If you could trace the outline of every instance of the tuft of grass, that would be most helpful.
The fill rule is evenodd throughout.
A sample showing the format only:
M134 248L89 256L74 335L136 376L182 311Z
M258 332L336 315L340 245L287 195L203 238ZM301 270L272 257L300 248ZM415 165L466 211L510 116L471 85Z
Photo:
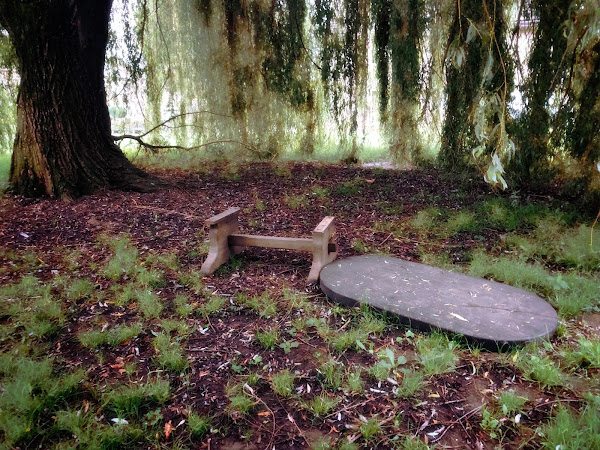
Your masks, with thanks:
M528 351L525 351L515 359L515 365L522 371L525 378L538 383L544 388L563 385L565 381L565 376L561 371L559 366L547 356L541 356L535 353L535 346Z
M139 323L135 323L131 325L120 325L105 331L99 330L89 330L78 334L78 338L82 345L85 347L94 349L106 344L116 347L133 338L138 336L142 331L142 325Z
M63 301L52 294L50 285L40 283L35 276L23 276L19 283L0 287L0 314L13 320L1 330L5 334L15 337L20 335L23 340L30 341L31 339L44 340L51 338L59 331L66 319L66 315L63 309Z
M452 341L450 341L446 335L439 333L433 333L427 336L424 336L416 340L415 347L418 353L418 359L423 371L426 375L434 375L446 373L454 370L458 359L455 350L457 345Z
M134 274L139 264L138 252L127 236L122 235L117 237L103 236L99 239L99 242L108 245L113 252L113 255L106 264L103 272L105 277L114 281L118 280L125 275L129 276Z
M288 397L292 395L294 387L295 375L286 369L277 373L272 376L271 383L272 388L275 393L280 396L284 397Z
M136 277L136 281L142 286L146 288L157 289L165 288L167 284L166 280L161 272L155 269L148 270L144 268L144 269L139 270Z
M411 437L407 437L402 441L399 442L397 448L404 450L429 450L432 448L428 444L417 437Z
M442 231L441 225L442 213L440 209L434 207L430 207L425 209L418 212L411 220L411 224L417 233L422 234L426 234L435 232L437 230Z
M196 294L199 295L204 293L206 289L204 284L203 277L199 272L195 270L190 271L180 275L178 280L180 284L187 287Z
M577 347L570 346L564 350L564 358L569 365L586 369L600 369L600 340L589 340L585 338L580 338Z
M551 304L557 308L560 316L567 319L575 316L586 310L590 310L600 305L600 299L597 294L597 280L577 273L570 273L554 275L538 263L531 264L521 259L506 256L495 258L478 251L473 257L469 271L470 275L478 277L486 277L534 292L548 299Z
M135 288L132 283L121 286L116 286L111 289L114 293L114 302L116 306L124 307L130 304L136 297L136 293Z
M567 228L564 218L555 213L548 215L539 221L536 228L531 237L516 236L511 235L507 241L517 252L526 258L543 258L546 262L575 269L593 272L600 270L600 230L596 229L593 231L588 225L580 225L575 228Z
M23 357L16 357L4 353L0 355L2 382L2 395L0 395L0 432L7 447L17 447L16 442L27 441L38 435L48 433L46 417L57 411L82 389L82 384L87 377L86 372L80 369L70 373L63 374L54 370L54 361L50 359L39 360Z
M152 406L162 405L170 398L171 392L170 386L168 381L159 378L155 378L143 383L132 383L115 387L109 390L102 395L102 404L107 413L119 418L132 419L139 419L148 408Z
M163 319L159 322L164 331L168 334L172 332L179 336L188 336L194 330L186 322L182 320L172 319Z
M229 383L226 389L226 393L229 403L225 409L227 414L234 419L240 416L248 415L253 409L257 402L248 393L244 383Z
M150 291L146 290L139 290L136 292L136 296L138 304L138 309L142 314L146 318L158 318L163 310L163 305L161 299L157 295Z
M344 372L342 363L338 362L332 358L329 358L318 367L317 370L319 374L319 378L323 387L336 390L340 388L343 378Z
M535 225L541 218L547 215L549 211L545 206L533 204L522 205L503 198L493 198L478 206L477 213L484 227L497 229L499 231L513 231L519 228Z
M271 297L268 291L264 291L260 296L253 296L249 297L244 294L238 294L235 298L236 302L258 313L260 317L269 317L274 316L277 312L277 304Z
M95 289L93 283L89 280L84 278L80 278L70 283L66 290L66 295L69 300L73 301L90 297L93 293Z
M188 368L189 364L188 360L184 355L180 344L176 341L172 341L170 335L164 332L157 335L153 341L153 344L157 354L153 360L158 366L171 371L180 372Z
M319 185L315 185L311 187L309 195L321 201L327 200L329 198L330 194L330 189L326 187L323 187Z
M269 328L265 328L256 332L255 337L258 343L264 348L268 350L273 350L279 341L279 329L276 327L271 327Z
M330 396L325 393L321 393L320 395L316 396L310 401L306 405L308 409L313 415L316 419L325 416L333 410L340 400L337 396Z
M529 290L550 292L552 288L551 284L550 275L540 264L530 264L523 260L507 257L494 258L484 252L476 252L473 256L469 270L469 274L475 277L486 278L492 278L496 281L504 282L510 285Z
M198 306L197 311L202 317L206 319L210 316L222 311L224 306L226 303L226 298L215 295L210 295L208 299L205 303Z
M371 248L364 243L360 238L357 238L353 240L351 245L354 250L359 253L369 253L371 252Z
M577 449L592 450L600 448L600 396L587 394L587 402L583 409L578 413L572 411L560 404L557 414L550 422L539 431L542 438L542 448L550 450L561 449Z
M359 366L358 368L348 372L346 376L346 379L343 385L343 389L345 393L351 393L349 394L359 395L363 394L365 387L365 383L362 377L362 370Z
M195 309L195 305L189 303L189 299L187 295L183 294L178 294L173 300L174 305L176 314L181 317L187 317L193 313Z
M427 384L425 375L421 371L404 369L401 371L403 375L402 380L397 387L395 392L397 397L401 398L406 399L414 397L417 393L421 391L426 384Z
M383 426L380 419L376 415L367 420L363 420L360 426L359 425L359 430L364 440L368 442L374 438L379 436L383 431Z
M304 207L308 206L308 198L303 194L291 195L285 194L284 201L287 206L295 210Z
M188 415L188 428L191 435L195 438L201 438L205 435L210 432L212 425L212 418L208 416L202 415L192 411Z
M361 191L364 185L364 183L361 179L357 179L346 181L339 184L335 186L334 190L334 194L338 196L345 197L350 197L358 195Z
M474 213L467 211L459 211L450 216L447 221L445 225L446 230L449 235L452 236L462 232L480 232L482 229L481 225L478 222L476 217Z
M519 396L511 390L507 390L499 393L497 397L498 405L505 416L510 416L522 412L522 409L528 401L528 399L524 397Z
M335 333L328 337L327 341L336 352L340 353L348 349L356 348L357 341L361 340L366 336L360 329L355 328Z

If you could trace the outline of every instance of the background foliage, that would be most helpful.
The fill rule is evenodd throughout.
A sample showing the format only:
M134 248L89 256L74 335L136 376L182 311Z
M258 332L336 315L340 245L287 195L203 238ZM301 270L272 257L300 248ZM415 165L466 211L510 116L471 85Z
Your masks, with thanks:
M595 190L600 183L598 174L600 113L600 5L597 0L443 0L252 0L196 1L124 0L115 3L106 71L114 133L140 133L172 118L143 138L150 145L200 148L212 157L266 159L327 157L350 161L370 159L369 148L376 147L378 157L416 164L435 160L448 169L477 169L491 184L503 187L559 177L567 178L577 190ZM0 150L9 152L15 125L15 60L5 33L1 33Z

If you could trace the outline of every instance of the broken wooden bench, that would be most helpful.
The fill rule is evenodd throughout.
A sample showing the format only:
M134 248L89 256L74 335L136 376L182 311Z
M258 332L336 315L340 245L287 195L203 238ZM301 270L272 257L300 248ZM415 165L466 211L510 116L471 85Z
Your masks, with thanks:
M209 229L209 253L199 272L205 275L211 275L216 269L229 260L229 258L240 253L247 247L256 247L284 249L311 252L313 256L312 266L308 278L308 283L318 282L320 272L323 267L336 259L337 255L337 246L333 239L335 229L334 222L334 217L330 216L325 217L312 232L312 238L299 238L264 236L243 234L238 234L239 229L238 216L240 208L229 209L222 213L207 219L205 223Z

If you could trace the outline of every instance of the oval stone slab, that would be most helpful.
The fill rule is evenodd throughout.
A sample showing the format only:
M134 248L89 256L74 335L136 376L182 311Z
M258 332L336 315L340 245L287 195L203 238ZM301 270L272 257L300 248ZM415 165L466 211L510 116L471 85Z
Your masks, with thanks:
M361 302L397 314L406 323L421 329L439 329L460 334L489 348L497 349L504 346L548 339L555 333L559 318L552 306L538 296L518 288L392 257L365 255L335 261L323 268L320 274L320 287L329 298L349 306Z

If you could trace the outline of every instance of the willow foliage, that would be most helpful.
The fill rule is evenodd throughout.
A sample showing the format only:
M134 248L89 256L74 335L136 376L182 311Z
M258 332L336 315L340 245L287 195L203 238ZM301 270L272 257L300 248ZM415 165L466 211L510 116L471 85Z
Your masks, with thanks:
M151 144L197 148L216 156L270 159L289 154L308 157L325 149L338 148L337 155L355 162L367 140L382 143L391 159L420 162L425 150L437 149L439 165L450 170L467 167L476 168L492 184L507 187L558 172L584 177L587 189L599 183L596 167L600 158L600 8L597 0L340 0L122 0L114 3L115 15L107 62L109 101L116 129L153 129L143 138ZM6 147L14 126L9 112L14 100L6 75L2 76L0 145ZM0 66L10 68L10 49L0 33Z

